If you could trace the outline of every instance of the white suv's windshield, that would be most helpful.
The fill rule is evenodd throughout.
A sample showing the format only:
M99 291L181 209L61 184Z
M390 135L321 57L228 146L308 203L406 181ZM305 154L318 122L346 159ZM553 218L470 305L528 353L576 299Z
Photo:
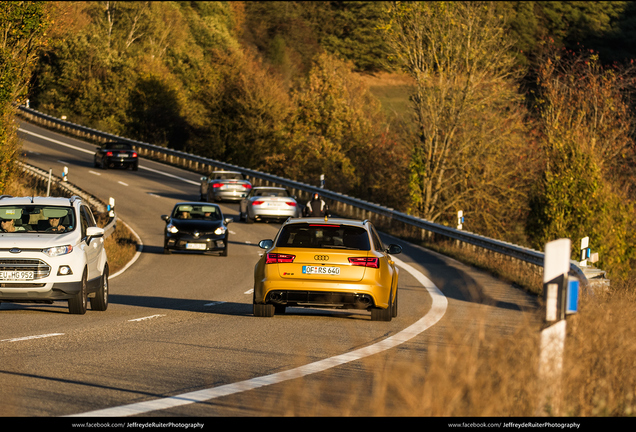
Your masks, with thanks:
M33 205L12 205L8 206L0 206L0 233L17 233L32 232L57 234L74 230L76 226L76 222L73 209L72 207Z

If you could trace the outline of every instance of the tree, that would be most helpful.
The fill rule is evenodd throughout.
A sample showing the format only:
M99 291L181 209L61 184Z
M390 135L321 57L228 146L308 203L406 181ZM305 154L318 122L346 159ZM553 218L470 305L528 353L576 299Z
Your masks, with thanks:
M209 140L206 147L199 150L205 155L223 160L240 166L279 173L276 167L277 161L281 154L285 138L285 121L292 109L286 87L268 67L252 54L248 52L228 53L223 57L219 68L221 77L216 88L208 94L210 115L208 121Z
M633 69L624 67L604 68L595 53L575 53L563 50L548 49L538 73L538 110L541 116L542 146L546 156L543 178L533 197L531 214L528 219L528 230L535 246L539 247L551 240L564 237L572 238L572 257L577 258L580 239L589 235L592 247L599 252L601 267L619 276L626 276L635 255L636 234L634 219L634 200L636 192L636 150L633 139L634 123L630 100L636 82Z
M529 167L532 156L525 144L525 112L522 95L518 92L518 80L523 71L517 69L510 50L514 42L506 34L506 22L494 4L477 2L394 2L388 9L384 28L394 61L416 81L411 99L418 136L414 144L411 165L411 212L431 221L453 221L457 211L462 210L471 217L473 230L491 234L507 227L499 223L509 210L523 208Z
M4 2L0 3L0 191L3 191L14 172L19 147L13 123L15 112L15 104L24 102L38 50L44 42L45 32L47 25L47 15L44 2Z
M289 121L289 137L283 160L285 176L317 185L321 174L325 174L327 188L348 194L352 193L361 198L381 200L390 205L402 204L405 198L401 188L407 178L402 177L406 167L399 139L390 128L390 124L384 116L379 103L370 92L363 80L352 72L353 63L340 60L330 53L323 53L315 58L313 66L306 80L300 83L291 93L295 110ZM391 192L387 195L387 183Z

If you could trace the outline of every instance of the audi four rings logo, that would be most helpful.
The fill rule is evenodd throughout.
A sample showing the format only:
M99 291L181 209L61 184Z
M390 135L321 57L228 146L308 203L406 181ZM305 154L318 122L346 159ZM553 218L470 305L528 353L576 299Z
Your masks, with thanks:
M323 255L315 255L314 258L316 260L320 260L325 261L329 260L329 256Z

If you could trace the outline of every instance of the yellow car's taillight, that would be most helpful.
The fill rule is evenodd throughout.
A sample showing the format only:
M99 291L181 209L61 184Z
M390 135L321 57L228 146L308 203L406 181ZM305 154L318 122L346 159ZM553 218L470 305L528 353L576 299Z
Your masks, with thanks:
M266 260L266 264L283 263L291 263L295 260L295 255L287 254L272 253L268 253L267 256Z
M349 257L348 259L351 265L356 266L362 266L372 268L379 268L379 258L375 257Z

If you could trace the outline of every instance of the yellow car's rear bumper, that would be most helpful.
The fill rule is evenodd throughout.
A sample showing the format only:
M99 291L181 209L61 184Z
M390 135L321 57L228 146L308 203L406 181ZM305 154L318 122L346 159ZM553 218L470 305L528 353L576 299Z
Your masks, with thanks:
M303 281L278 279L276 280L262 281L260 286L255 287L254 302L261 303L299 304L334 306L345 305L359 308L374 307L385 308L389 307L390 287L367 283L364 279L360 282L332 283L327 283L323 280L319 281Z

